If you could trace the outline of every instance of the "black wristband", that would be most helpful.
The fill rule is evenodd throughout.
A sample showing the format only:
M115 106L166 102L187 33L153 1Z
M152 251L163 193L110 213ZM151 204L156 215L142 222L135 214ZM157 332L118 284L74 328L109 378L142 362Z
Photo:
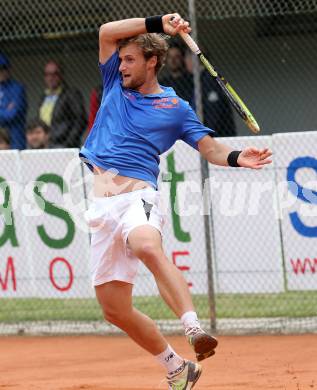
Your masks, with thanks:
M156 16L152 16L145 18L145 23L146 29L148 33L164 33L163 24L162 19L163 15L154 15Z
M231 151L228 156L227 159L228 165L232 167L240 167L240 166L237 161L239 156L242 151Z

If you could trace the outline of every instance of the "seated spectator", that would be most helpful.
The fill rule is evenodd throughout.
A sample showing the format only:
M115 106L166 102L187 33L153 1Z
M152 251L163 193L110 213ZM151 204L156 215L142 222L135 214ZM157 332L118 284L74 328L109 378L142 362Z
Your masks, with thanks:
M41 99L39 110L39 116L47 125L51 127L51 142L52 146L77 147L81 146L81 138L86 129L87 123L86 112L83 97L79 90L74 88L70 88L64 81L61 66L55 61L52 60L46 63L44 73L44 78L46 89Z
M45 149L50 148L50 136L51 130L49 126L43 121L39 119L34 119L27 125L26 129L27 149Z
M90 96L89 110L88 123L88 132L90 131L94 123L95 118L100 106L102 97L103 90L102 85L100 85L92 89Z
M92 89L90 94L89 105L88 126L83 138L83 142L85 140L90 132L90 131L93 126L97 112L98 112L101 103L102 97L103 89L102 85L98 85L98 86Z
M0 126L8 129L10 141L10 149L24 149L26 145L24 128L25 126L25 121L27 106L24 86L11 77L11 66L8 58L2 53L0 53Z
M10 142L8 132L5 128L0 128L0 150L6 150L10 149Z

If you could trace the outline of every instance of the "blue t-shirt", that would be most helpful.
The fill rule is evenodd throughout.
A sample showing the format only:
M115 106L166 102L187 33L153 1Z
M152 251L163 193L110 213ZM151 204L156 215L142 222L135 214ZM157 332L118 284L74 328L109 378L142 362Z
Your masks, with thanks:
M99 64L103 79L103 97L94 124L84 145L80 151L80 156L90 168L95 165L106 170L113 169L120 175L143 180L149 182L153 187L157 188L157 179L159 172L159 155L165 152L179 139L197 149L197 142L207 134L214 132L202 124L188 103L178 97L172 88L161 86L163 93L143 95L135 90L123 88L119 68L120 62L118 50L103 64Z
M10 137L10 149L19 149L21 150L26 148L25 128L25 124L27 105L25 90L24 86L18 82L12 79L9 79L3 82L0 82L0 127L8 128Z

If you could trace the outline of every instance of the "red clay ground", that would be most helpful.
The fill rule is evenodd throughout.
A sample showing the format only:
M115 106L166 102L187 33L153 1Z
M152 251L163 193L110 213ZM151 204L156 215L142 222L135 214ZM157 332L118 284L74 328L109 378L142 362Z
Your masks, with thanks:
M29 390L37 389L44 390L106 390L167 389L166 383L160 381L164 378L164 370L157 365L153 358L125 337L76 336L72 337L0 337L0 390L8 389ZM194 389L229 390L268 390L272 389L287 390L317 390L317 335L297 335L293 336L248 336L219 337L220 342L215 356L203 362L203 374ZM167 338L178 352L188 358L193 358L193 353L182 336Z

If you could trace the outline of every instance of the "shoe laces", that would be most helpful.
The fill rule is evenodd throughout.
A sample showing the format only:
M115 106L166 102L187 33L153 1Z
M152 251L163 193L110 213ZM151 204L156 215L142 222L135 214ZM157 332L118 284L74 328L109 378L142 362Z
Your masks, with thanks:
M178 375L182 372L183 372L184 369L186 365L186 361L184 359L182 363L175 371L170 372L167 376L167 378L168 382L171 378L172 379Z
M183 390L184 388L184 383L186 383L186 379L179 378L178 375L174 378L168 379L167 382L169 386L169 389L174 390ZM181 383L180 381L181 379Z
M195 327L189 327L185 329L185 335L188 336L193 336L197 334L198 333L204 333L204 331L199 327L193 326Z
M183 390L184 388L184 382L186 382L185 380L180 383L179 384L179 380L175 379L174 380L172 379L173 380L168 380L169 390Z
M182 373L184 371L186 364L186 360L184 360L180 367L179 366L176 370L169 373L168 374L163 380L161 380L157 388L158 389L163 388L161 387L167 383L169 387L169 389L175 389L175 388L178 384L179 379L178 375ZM172 387L170 386L174 386L175 387Z

